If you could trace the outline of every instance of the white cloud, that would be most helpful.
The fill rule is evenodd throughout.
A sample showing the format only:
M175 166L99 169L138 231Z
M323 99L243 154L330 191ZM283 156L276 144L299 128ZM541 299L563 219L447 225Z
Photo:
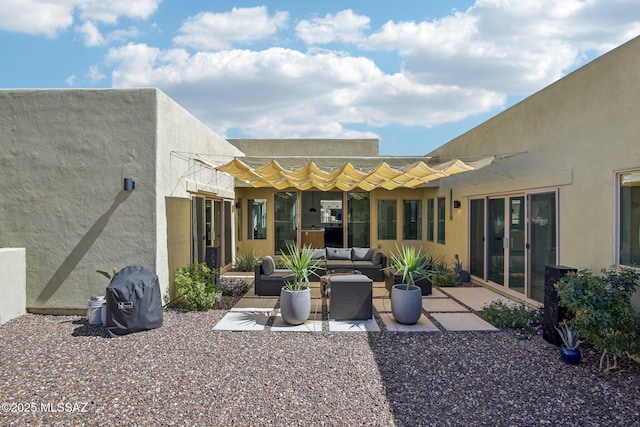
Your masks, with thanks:
M0 29L14 32L25 33L31 35L44 35L50 38L54 37L61 31L69 27L73 22L73 11L75 6L73 1L35 0L3 0L0 4Z
M115 24L121 16L137 19L146 19L156 11L161 0L111 0L107 1L101 0L76 0L77 5L81 10L81 16L83 19L97 21L110 24Z
M90 21L86 21L81 25L76 28L76 32L80 34L83 37L85 46L102 46L105 42L104 38L95 24Z
M234 43L243 42L249 42L262 39L275 33L286 26L289 16L288 12L278 12L270 16L265 6L248 8L233 8L231 12L219 13L203 12L186 20L180 29L181 35L176 36L173 40L176 45L205 50L213 50L230 48Z
M94 83L103 80L106 76L100 71L98 66L94 65L89 67L88 78Z
M329 13L323 18L318 18L310 20L302 20L296 26L296 32L298 37L308 44L325 44L338 41L354 43L363 39L363 32L369 28L370 18L366 16L354 14L352 10L348 9L339 12L334 15Z
M431 21L413 22L389 22L360 45L371 50L397 50L403 61L403 71L411 78L424 84L458 85L470 88L481 88L505 94L529 94L561 78L565 71L579 65L587 52L603 53L638 34L640 11L640 3L634 0L589 1L581 0L542 0L531 2L516 0L479 0L467 10Z
M36 35L42 35L52 38L68 28L74 23L74 11L79 10L82 24L77 25L88 43L97 43L97 33L96 22L115 24L121 16L138 19L146 19L154 13L162 0L10 0L1 0L0 5L0 30Z
M65 83L69 86L73 86L74 85L77 78L77 76L75 75L71 75L66 78L68 79L65 79Z
M184 50L176 49L164 51L140 44L130 44L124 47L110 49L109 60L115 67L112 78L114 87L152 86L161 88L218 132L226 133L228 129L239 128L252 135L265 137L340 136L372 136L372 132L360 132L345 130L348 124L367 124L381 126L396 123L411 125L429 126L459 119L500 106L505 101L501 95L486 91L443 86L429 86L410 81L403 75L386 75L369 58L344 56L329 52L311 54L283 48L273 48L258 52L246 50L231 50L216 52L202 52L191 55Z

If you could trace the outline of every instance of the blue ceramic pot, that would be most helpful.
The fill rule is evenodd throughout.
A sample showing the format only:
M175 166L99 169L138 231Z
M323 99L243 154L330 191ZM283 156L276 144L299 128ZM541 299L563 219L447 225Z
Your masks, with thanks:
M567 349L565 345L561 345L560 350L560 354L563 361L568 364L573 365L578 365L580 361L581 357L581 352L578 350Z

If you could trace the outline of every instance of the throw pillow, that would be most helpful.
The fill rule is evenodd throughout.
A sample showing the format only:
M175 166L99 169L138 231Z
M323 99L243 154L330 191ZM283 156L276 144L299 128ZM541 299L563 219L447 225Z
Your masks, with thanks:
M326 249L327 253L327 259L332 260L351 260L351 249L349 248L328 248Z
M275 262L272 257L268 255L263 259L262 264L262 269L265 275L269 276L270 275L274 272L275 268Z
M373 249L365 248L354 248L352 249L353 255L353 260L356 261L371 261L372 259L373 254L374 250Z

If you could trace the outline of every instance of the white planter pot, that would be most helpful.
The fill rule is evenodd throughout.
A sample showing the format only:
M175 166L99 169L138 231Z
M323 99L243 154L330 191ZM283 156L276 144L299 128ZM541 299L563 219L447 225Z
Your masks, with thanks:
M307 321L311 312L311 298L310 289L307 287L306 289L299 291L290 291L283 288L280 295L280 308L282 317L285 322L292 325L300 325Z
M394 285L391 295L391 310L396 322L403 324L414 324L418 322L422 313L422 295L421 288L412 285L407 291L407 285L405 284Z

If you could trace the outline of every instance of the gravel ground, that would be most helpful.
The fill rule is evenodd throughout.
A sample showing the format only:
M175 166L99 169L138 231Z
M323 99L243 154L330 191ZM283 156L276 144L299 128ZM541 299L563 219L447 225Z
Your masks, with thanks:
M345 425L403 426L438 425L535 425L640 426L640 365L626 360L623 372L605 376L597 370L599 355L585 349L581 366L564 365L556 348L537 336L527 341L508 329L497 333L430 333L426 334L364 333L227 332L211 330L233 302L227 299L221 308L198 314L166 310L163 327L110 340L102 327L89 325L83 317L25 315L0 326L0 399L0 425L182 425L241 426L264 425L292 426Z

